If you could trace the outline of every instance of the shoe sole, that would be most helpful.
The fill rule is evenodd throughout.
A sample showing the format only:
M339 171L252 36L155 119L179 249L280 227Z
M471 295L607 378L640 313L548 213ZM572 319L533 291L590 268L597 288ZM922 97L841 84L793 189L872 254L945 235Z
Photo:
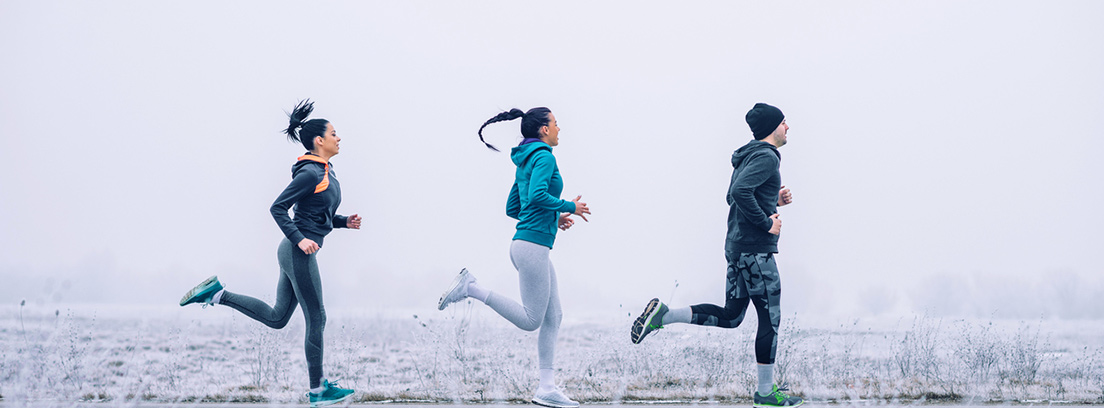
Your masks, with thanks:
M631 329L631 340L633 344L639 344L642 340L644 336L644 330L647 324L647 320L658 307L660 303L658 298L652 298L646 306L643 313L635 320Z
M316 403L308 403L312 408L317 407L328 406L332 405L337 404L346 400L354 394L351 393L339 399L329 401L325 401Z
M189 302L193 297L202 292L210 288L217 280L217 276L211 276L200 284L195 287L185 294L180 301L180 306L184 306L190 303L197 303L195 302Z
M546 401L540 400L535 398L531 400L533 404L551 408L576 408L580 406L577 402L573 405L561 405Z
M459 273L450 286L448 290L445 291L439 299L438 306L438 310L444 310L446 306L444 303L447 297L456 290L457 290L459 286L464 280L464 278L468 273L467 269L463 268L461 272Z
M795 405L787 406L776 405L758 404L753 404L753 407L758 408L795 408L801 406L806 402L804 400L799 403Z

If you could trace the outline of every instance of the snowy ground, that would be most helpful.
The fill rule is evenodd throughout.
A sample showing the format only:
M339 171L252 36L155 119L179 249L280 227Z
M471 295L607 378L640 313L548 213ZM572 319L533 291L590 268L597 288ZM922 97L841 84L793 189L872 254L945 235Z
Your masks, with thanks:
M306 385L302 318L297 315L285 330L272 330L225 308L47 307L0 307L0 395L5 406L98 402L97 406L160 403L302 403ZM783 323L776 374L794 393L816 402L913 403L1052 402L1104 403L1104 324L1099 321L1014 321L943 319L921 316L881 320L817 321L789 315ZM444 312L408 313L329 309L325 356L325 375L357 390L355 402L503 403L528 401L537 381L536 335L513 328L482 305L459 304ZM559 382L568 395L588 403L627 404L663 401L689 403L747 403L754 380L754 312L736 331L674 324L636 346L629 342L628 327L637 310L586 321L565 320L556 355Z

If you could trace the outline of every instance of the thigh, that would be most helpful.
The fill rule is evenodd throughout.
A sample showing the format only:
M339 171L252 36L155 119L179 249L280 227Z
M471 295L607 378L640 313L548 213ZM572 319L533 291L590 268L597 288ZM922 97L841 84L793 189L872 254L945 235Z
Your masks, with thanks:
M726 259L728 262L726 281L726 303L743 302L745 307L750 296L749 291L748 279L750 275L749 271L750 267L747 262L743 254L726 253Z
M527 309L544 311L548 306L551 288L549 252L548 248L525 241L515 240L511 247L511 258L518 271L522 303Z
M780 278L776 262L772 253L764 254L753 254L757 265L755 269L758 290L752 296L755 301L756 307L768 309L770 320L774 327L778 327L781 315L780 308L781 285Z
M280 249L280 257L281 269L290 286L297 301L304 308L304 312L313 312L322 308L322 298L320 277L317 262L317 253L308 255L297 247L290 244L290 240L285 240Z
M277 310L285 310L289 308L293 311L298 303L298 299L295 293L294 287L290 277L289 271L285 271L281 266L281 270L277 287L276 299L274 309Z
M773 254L769 253L740 253L735 263L737 272L740 276L747 296L754 297L766 297L769 290L778 287L778 277L777 268L774 261Z

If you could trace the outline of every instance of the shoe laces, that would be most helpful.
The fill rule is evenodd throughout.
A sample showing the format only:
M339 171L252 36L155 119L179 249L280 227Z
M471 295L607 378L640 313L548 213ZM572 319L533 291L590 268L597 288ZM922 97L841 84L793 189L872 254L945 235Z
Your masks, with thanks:
M789 391L788 384L784 383L776 386L775 391L776 399L777 397L780 402L791 397L787 394L783 391Z

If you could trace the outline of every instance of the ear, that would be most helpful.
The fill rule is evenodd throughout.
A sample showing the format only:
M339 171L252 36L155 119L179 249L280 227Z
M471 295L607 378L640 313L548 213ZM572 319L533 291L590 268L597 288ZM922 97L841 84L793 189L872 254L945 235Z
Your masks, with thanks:
M546 124L546 126L542 126L539 130L540 135L543 137L548 135L549 133L549 128Z

